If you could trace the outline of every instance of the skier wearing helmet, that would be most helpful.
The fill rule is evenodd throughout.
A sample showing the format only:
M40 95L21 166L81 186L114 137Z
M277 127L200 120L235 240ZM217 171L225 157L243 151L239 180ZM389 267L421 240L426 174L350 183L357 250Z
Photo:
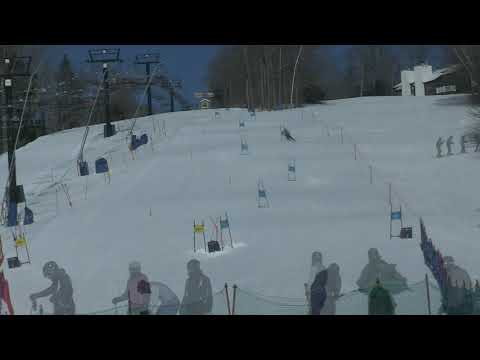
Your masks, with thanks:
M120 302L127 301L128 299L129 315L149 315L150 296L151 292L149 280L141 271L141 263L134 261L129 264L129 270L130 276L127 282L127 285L124 293L118 297L113 298L111 302L115 305Z
M54 310L53 315L75 315L75 304L73 298L73 290L71 280L68 274L53 261L48 261L43 268L43 276L52 281L51 286L44 290L30 295L30 298L33 304L33 308L36 309L36 299L52 295L49 300L53 303Z
M180 315L204 315L209 313L212 311L213 301L211 283L209 278L204 274L200 268L200 262L195 259L191 259L187 264L188 277L186 281L184 295L180 310Z
M369 292L376 284L376 280L379 279L385 288L394 294L398 293L408 288L407 279L400 274L396 269L396 265L388 263L382 259L377 249L372 247L368 252L368 256L369 262L363 269L357 283L360 291L365 292Z

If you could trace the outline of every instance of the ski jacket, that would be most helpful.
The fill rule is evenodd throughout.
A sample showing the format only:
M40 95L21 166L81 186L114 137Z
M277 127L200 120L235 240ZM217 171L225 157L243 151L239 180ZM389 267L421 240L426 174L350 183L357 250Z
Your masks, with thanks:
M200 315L210 313L212 310L213 303L211 283L209 278L202 273L195 276L187 278L186 282L184 295L180 312L183 315Z
M327 297L326 286L327 279L328 275L326 269L317 274L315 280L312 285L310 290L310 294L311 314L314 315L320 315L325 303Z
M150 293L141 293L139 290L139 284L143 281L149 284L147 276L142 273L138 273L130 277L127 283L127 286L125 291L120 298L122 300L129 300L129 306L132 311L141 310L146 310L150 304Z
M371 315L395 315L395 304L392 297L389 292L389 291L384 288L380 285L376 285L369 293L369 297L368 314Z
M45 297L51 295L49 300L53 303L55 315L73 315L75 312L75 304L73 298L73 290L71 280L67 273L66 273L64 269L59 269L54 275L51 286L44 290L40 292L31 295L34 299L39 298Z

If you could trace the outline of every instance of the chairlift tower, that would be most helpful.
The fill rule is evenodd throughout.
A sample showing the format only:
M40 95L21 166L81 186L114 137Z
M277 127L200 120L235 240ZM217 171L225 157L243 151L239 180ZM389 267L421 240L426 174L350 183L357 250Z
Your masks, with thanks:
M145 54L137 55L136 58L135 64L140 65L146 65L147 86L148 106L148 115L153 115L152 106L151 85L150 76L151 64L159 64L161 63L159 54L155 53L147 53Z
M115 127L111 124L110 117L110 98L108 77L109 73L108 64L111 63L118 63L123 62L120 58L120 49L94 49L89 51L89 58L86 63L103 63L103 82L105 102L105 118L104 137L106 138L115 135Z
M4 90L6 114L7 150L8 154L9 181L8 184L8 202L12 201L16 203L22 200L20 195L17 199L16 164L15 155L15 142L19 124L19 119L15 121L14 119L13 96L13 89L16 77L26 77L30 76L31 56L15 56L11 57L5 56L1 65L0 76L2 79L2 83Z
M161 85L163 88L168 89L170 97L170 111L173 112L175 111L174 102L175 93L175 89L182 88L182 84L180 80L170 80L164 79L166 80L162 80Z

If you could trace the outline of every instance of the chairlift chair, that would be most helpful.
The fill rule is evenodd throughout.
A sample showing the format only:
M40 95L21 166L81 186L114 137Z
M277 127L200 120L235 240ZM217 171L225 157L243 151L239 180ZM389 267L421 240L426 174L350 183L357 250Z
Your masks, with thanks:
M78 163L78 167L79 173L81 177L90 175L89 174L89 167L87 162L82 160L79 160Z
M34 216L33 211L29 208L25 206L24 215L24 225L30 225L34 223Z
M105 124L104 127L104 138L107 138L115 135L116 133L116 128L114 124Z
M105 158L100 158L96 160L95 164L96 172L97 174L106 173L109 171L108 162Z
M23 185L17 185L16 190L16 201L18 204L23 203L25 203L26 200L24 190Z
M12 257L7 259L7 262L9 269L19 268L22 265L18 257Z

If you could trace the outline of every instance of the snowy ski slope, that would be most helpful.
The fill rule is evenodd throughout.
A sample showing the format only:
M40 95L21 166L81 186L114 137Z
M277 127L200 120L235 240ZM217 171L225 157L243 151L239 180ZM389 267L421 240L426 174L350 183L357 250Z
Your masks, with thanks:
M106 184L104 174L78 178L75 161L84 129L74 129L43 137L17 151L18 183L24 185L28 204L36 215L36 224L26 227L32 264L13 270L6 269L16 313L29 314L31 304L27 296L50 285L40 271L45 261L54 260L72 277L78 313L88 313L111 307L111 299L123 291L128 275L128 262L139 259L149 279L165 282L181 297L184 289L187 260L198 257L216 292L227 283L267 296L302 299L312 251L323 252L325 266L335 261L340 266L344 292L355 290L355 283L367 259L367 250L373 246L413 284L422 280L427 272L419 246L419 228L417 216L423 216L429 234L444 254L450 255L476 279L480 274L479 253L480 195L476 189L480 172L476 164L480 159L473 153L436 159L434 143L438 137L454 136L457 151L459 138L470 120L461 95L436 97L369 97L334 101L302 109L259 113L253 121L244 109L217 110L221 116L214 117L215 110L181 112L138 119L135 130L136 135L148 133L152 143L137 149L134 161L126 146L126 130L109 139L103 139L103 125L91 127L85 150L92 174L96 158L106 156L112 170L111 184ZM212 229L210 218L225 214L229 214L234 248L212 255L193 251L193 221L206 221L208 242ZM392 183L395 207L402 205L405 225L414 225L414 240L389 239L388 181ZM257 208L257 182L263 180L271 208ZM9 228L0 229L6 254L14 252ZM338 312L365 314L365 298ZM285 125L296 139L295 143L281 142L280 125ZM0 187L7 181L7 160L4 154L0 159ZM296 181L287 181L288 160L296 160ZM240 154L240 135L247 135L249 155ZM74 205L70 209L59 182L67 184ZM168 136L153 131L153 124L160 128L164 119ZM122 131L128 129L129 120L117 124ZM353 143L359 146L358 160L354 160ZM369 179L369 165L373 165L373 185ZM340 144L339 127L343 128L344 143ZM246 119L245 129L239 128L239 119ZM51 306L47 299L41 299L47 311Z

